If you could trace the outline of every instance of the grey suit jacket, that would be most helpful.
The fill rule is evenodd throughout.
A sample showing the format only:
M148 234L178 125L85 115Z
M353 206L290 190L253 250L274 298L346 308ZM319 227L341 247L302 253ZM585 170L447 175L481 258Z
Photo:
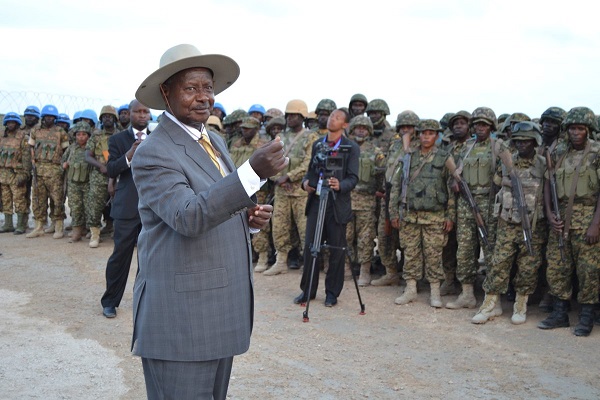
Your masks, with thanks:
M231 174L222 177L206 152L180 127L164 114L157 128L137 149L132 161L132 170L139 197L139 212L143 226L138 241L139 272L135 280L133 309L134 325L132 348L134 354L147 358L178 361L200 361L218 359L244 353L249 347L253 315L253 291L250 238L246 209L255 205L245 192L223 140L214 133L210 133L212 143L220 153Z

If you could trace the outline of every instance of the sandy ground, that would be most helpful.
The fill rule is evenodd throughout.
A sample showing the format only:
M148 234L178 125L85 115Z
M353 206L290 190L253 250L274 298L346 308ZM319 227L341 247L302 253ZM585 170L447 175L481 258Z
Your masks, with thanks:
M513 306L504 300L505 314L481 327L469 323L475 310L433 309L427 305L428 290L421 284L419 301L402 307L392 303L402 290L398 287L368 287L361 290L367 315L359 315L360 310L354 285L347 281L337 307L325 308L322 280L318 297L311 303L309 323L302 323L302 307L292 304L300 279L298 271L272 277L255 275L255 323L250 352L236 358L229 393L231 399L466 399L600 399L600 326L587 338L578 338L567 328L550 331L538 330L535 324L546 316L531 304L526 325L514 326L509 322ZM144 399L145 389L140 360L130 354L132 286L136 265L132 269L126 293L115 320L103 318L99 301L104 289L104 267L112 248L112 241L105 238L98 249L90 249L85 242L69 244L66 239L55 240L49 235L34 239L8 234L0 234L0 307L4 314L0 328L0 399ZM578 318L575 308L570 315L573 326Z

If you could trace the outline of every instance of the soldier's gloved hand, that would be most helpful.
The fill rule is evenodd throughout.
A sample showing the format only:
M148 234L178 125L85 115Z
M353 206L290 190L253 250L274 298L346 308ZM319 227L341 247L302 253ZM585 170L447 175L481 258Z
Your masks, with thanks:
M28 180L28 175L26 174L17 174L16 177L16 183L18 187L24 187Z

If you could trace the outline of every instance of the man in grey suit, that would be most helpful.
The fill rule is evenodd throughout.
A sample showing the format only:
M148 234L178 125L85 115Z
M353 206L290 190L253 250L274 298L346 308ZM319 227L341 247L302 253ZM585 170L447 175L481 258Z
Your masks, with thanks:
M132 172L139 196L139 210L142 228L138 241L139 272L134 285L134 328L132 344L132 353L141 356L149 399L225 399L234 355L248 351L253 318L253 284L250 234L266 225L272 214L272 206L254 204L254 195L266 178L274 175L287 165L282 142L277 138L257 150L248 161L236 170L223 139L204 128L213 107L215 96L234 82L239 75L239 66L231 58L220 55L203 55L192 45L178 45L166 51L160 61L160 67L141 84L135 97L150 108L166 110L152 135L139 146L132 161Z

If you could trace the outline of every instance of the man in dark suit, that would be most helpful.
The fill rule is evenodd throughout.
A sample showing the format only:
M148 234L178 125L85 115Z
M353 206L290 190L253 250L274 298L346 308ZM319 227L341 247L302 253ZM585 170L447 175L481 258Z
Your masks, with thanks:
M289 161L285 156L281 140L277 138L256 150L247 162L236 169L228 153L225 142L215 133L206 130L205 126L214 104L214 97L234 82L239 74L239 66L231 58L220 55L203 55L192 45L178 45L168 50L161 58L160 67L143 82L136 92L136 99L154 109L166 109L152 135L140 145L132 162L133 177L139 194L139 208L142 226L138 242L139 270L134 287L134 325L132 352L142 358L148 399L225 399L234 355L248 351L253 318L253 278L250 234L266 225L272 213L272 205L256 205L254 194L266 179L283 169Z
M148 125L151 117L149 108L134 99L130 104L130 124L129 128L110 137L108 142L109 148L109 157L107 168L109 177L118 181L111 209L111 216L114 221L114 248L106 267L106 290L101 300L103 308L103 315L108 318L116 318L116 309L119 305L124 293L129 273L134 249L141 227L141 223L138 211L138 196L132 175L130 165L138 146L149 134Z
M325 306L330 307L335 305L343 287L344 277L345 251L339 248L346 246L346 224L351 220L352 212L350 193L358 181L359 155L360 150L357 144L343 135L349 123L349 113L343 109L337 109L330 114L327 124L328 134L318 139L313 143L311 159L307 172L302 182L302 187L309 193L306 208L307 221L306 226L306 236L304 252L304 267L300 286L302 293L295 298L294 302L298 304L306 301L310 292L311 299L315 298L318 285L320 267L312 268L312 259L311 250L316 232L320 199L321 194L319 189L324 186L328 187L328 200L323 223L322 240L333 247L329 249L329 266L325 281L325 289L326 295ZM332 157L338 157L342 159L341 168L329 171L322 164L325 157L314 157L318 153ZM312 287L308 288L312 271L313 273ZM350 151L341 151L346 148Z

